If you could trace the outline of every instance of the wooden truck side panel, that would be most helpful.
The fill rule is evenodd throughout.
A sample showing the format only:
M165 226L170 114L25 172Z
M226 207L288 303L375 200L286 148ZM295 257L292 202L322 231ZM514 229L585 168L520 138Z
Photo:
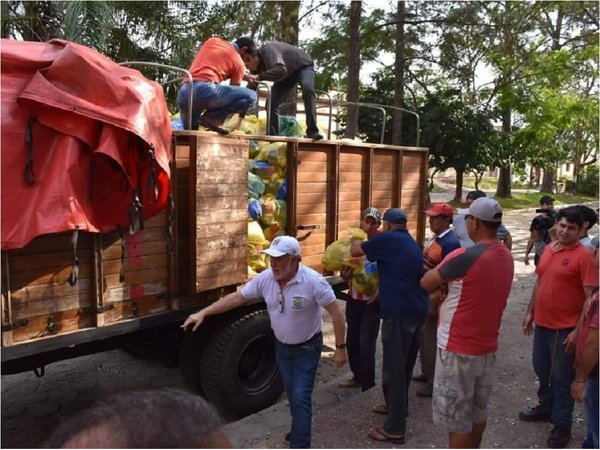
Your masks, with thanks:
M421 149L386 148L382 146L354 145L342 143L335 146L319 143L309 144L297 143L291 153L295 169L291 174L293 188L288 207L297 236L301 238L310 230L310 234L302 241L303 262L322 272L321 258L327 246L340 237L350 227L358 228L362 209L372 205L382 211L390 207L402 207L409 216L409 232L422 244L425 223L424 208L425 195L426 159L428 154Z
M141 327L140 320L151 318L152 325L180 319L185 310L213 301L247 279L247 253L248 141L253 138L265 140L265 136L219 137L212 133L182 132L175 135L172 186L173 206L147 221L143 230L131 236L128 231L99 234L80 232L75 252L79 262L79 280L73 287L66 282L73 267L72 233L39 236L23 249L2 251L2 361L11 360L14 349L22 348L13 354L34 355L38 344L46 350L54 348L51 342L56 336L73 336L59 345L81 343L92 333L97 339ZM403 207L409 215L409 232L422 243L425 227L424 209L427 149L273 137L266 140L286 143L288 191L287 232L301 239L303 263L322 271L321 258L325 248L348 228L358 226L361 210L370 205L383 210L393 206Z

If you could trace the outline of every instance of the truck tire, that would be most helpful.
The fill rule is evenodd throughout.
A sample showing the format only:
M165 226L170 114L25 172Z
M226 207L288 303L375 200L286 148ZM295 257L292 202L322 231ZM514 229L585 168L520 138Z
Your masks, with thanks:
M247 314L231 323L222 323L220 327L215 328L209 341L204 347L201 357L201 385L207 399L218 407L225 416L237 419L263 409L273 404L283 392L283 383L276 362L274 340L267 311L259 310Z

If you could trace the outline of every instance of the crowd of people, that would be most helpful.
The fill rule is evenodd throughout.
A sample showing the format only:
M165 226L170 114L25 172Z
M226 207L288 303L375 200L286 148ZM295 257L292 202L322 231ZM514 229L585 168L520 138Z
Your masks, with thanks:
M410 381L424 382L417 395L432 398L433 421L448 431L448 448L479 448L484 434L493 385L501 322L513 282L514 269L510 233L502 226L503 210L496 201L476 191L468 194L468 207L456 213L448 203L436 203L426 211L432 235L422 250L407 230L408 216L401 208L388 208L383 215L374 207L367 207L360 216L360 226L369 239L351 238L350 255L377 265L378 288L367 296L354 286L352 269L343 269L340 275L350 283L345 318L331 287L320 274L302 264L300 243L290 235L276 238L264 252L270 256L270 266L238 290L187 317L181 328L196 332L207 316L223 313L260 296L265 301L275 338L276 357L289 401L291 428L285 439L290 448L310 448L312 425L312 393L323 344L321 309L331 314L335 340L334 364L339 368L349 362L351 376L339 383L339 387L365 390L375 388L375 350L380 328L383 353L381 378L384 401L372 409L386 417L382 425L371 429L367 435L375 441L404 444L406 439ZM597 212L583 205L554 210L552 197L544 196L540 201L540 215L533 219L525 259L535 247L536 281L522 325L523 333L533 336L532 363L539 382L537 405L519 412L521 421L550 421L554 424L546 443L549 448L564 448L570 441L574 401L584 402L587 435L581 447L598 449L598 237L591 239L588 231L597 221ZM174 447L163 444L167 438L186 447L227 447L231 444L220 428L220 419L209 405L197 397L174 391L129 394L104 402L61 426L49 441L49 446L86 448L109 446ZM175 421L182 424L195 415L206 418L184 426L187 431L196 428L195 434L180 433L178 438L155 432L154 421ZM134 422L147 424L143 434L114 433ZM412 376L419 352L421 361L421 375Z

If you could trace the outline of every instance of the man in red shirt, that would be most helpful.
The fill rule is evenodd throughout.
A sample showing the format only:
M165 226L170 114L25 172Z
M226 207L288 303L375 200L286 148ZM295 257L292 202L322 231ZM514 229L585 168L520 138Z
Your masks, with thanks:
M580 319L586 298L590 295L593 288L598 285L598 272L590 252L580 242L578 238L584 220L580 213L575 207L561 209L557 215L556 229L557 241L548 244L542 254L536 269L537 279L523 323L523 332L527 335L534 335L532 358L534 370L539 379L538 397L539 405L519 413L519 419L526 421L552 421L554 426L546 444L551 448L563 448L568 444L571 434L572 415L574 402L571 393L571 384L575 378L574 355L576 336L576 327Z
M229 42L219 38L213 37L203 43L189 69L193 79L192 86L186 77L178 93L177 103L184 126L187 126L189 113L192 117L192 129L196 130L201 125L211 130L225 135L229 131L219 126L231 115L238 112L242 118L248 109L255 105L257 97L256 92L240 85L245 76L245 66L240 55L241 48L249 43L242 38L235 42ZM193 99L192 110L189 111L188 101L189 89L193 89ZM229 79L229 85L220 83Z
M502 209L495 200L483 197L472 203L465 218L468 235L475 245L454 250L436 267L428 271L421 281L421 286L430 293L434 293L447 283L448 289L447 296L433 294L430 298L441 300L437 338L438 347L433 390L433 418L435 423L444 424L449 431L449 448L476 448L480 446L487 419L487 407L492 389L500 324L512 284L514 263L511 253L497 238L497 231L502 219Z
M582 448L599 448L599 442L599 315L599 295L597 286L593 291L585 313L581 328L577 336L576 351L576 375L571 387L571 393L575 401L584 403L584 410L587 428L586 438L582 444ZM595 249L595 263L598 267L598 237L591 241Z

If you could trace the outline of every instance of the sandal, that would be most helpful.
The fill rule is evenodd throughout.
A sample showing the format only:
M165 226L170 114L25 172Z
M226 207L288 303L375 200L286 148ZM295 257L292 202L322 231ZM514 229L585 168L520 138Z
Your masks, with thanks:
M372 411L378 414L388 415L388 410L386 405L384 404L375 404L377 405L373 406Z
M388 433L381 427L376 427L378 428L371 429L368 434L369 438L376 441L383 442L389 442L395 444L405 444L405 435L392 435Z

